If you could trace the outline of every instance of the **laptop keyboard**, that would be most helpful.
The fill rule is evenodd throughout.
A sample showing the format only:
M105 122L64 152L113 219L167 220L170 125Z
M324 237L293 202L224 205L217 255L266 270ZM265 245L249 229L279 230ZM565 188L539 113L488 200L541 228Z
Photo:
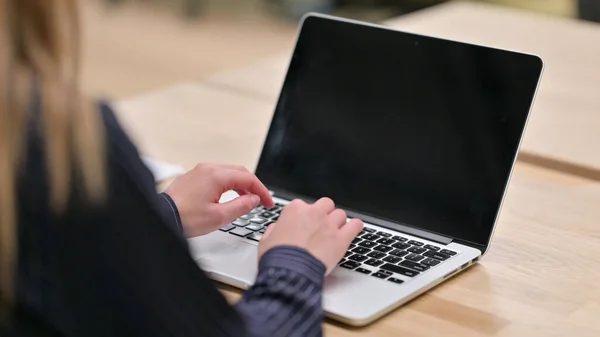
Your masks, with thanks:
M368 275L400 284L450 259L459 253L441 247L405 237L401 235L396 235L365 226L362 232L354 239L339 266L343 268L350 269L363 274ZM224 232L258 242L262 237L268 226L277 221L284 205L276 203L275 207L267 209L261 206L257 207L247 214L237 219L219 230Z
M250 240L256 241L260 241L268 226L277 221L284 206L283 204L276 204L275 207L267 209L261 206L257 207L247 214L235 220L228 225L220 229L220 230L237 236L244 237Z

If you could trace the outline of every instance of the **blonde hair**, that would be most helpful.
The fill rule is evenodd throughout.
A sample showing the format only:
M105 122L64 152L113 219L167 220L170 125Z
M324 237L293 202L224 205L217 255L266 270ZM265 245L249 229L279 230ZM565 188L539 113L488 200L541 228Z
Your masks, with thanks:
M17 188L18 174L25 163L24 151L27 138L27 126L34 82L39 89L41 102L41 129L50 190L50 209L57 214L65 210L72 190L74 172L79 177L86 197L92 202L101 202L105 194L104 149L104 137L99 115L90 101L84 99L79 90L79 30L77 0L0 0L0 313L7 313L14 300L14 274L16 269L18 221L17 216Z

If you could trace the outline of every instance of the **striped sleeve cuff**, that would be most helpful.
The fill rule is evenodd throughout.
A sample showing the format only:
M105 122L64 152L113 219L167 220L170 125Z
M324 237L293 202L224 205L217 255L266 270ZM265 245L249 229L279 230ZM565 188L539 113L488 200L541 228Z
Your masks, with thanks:
M259 275L263 270L265 271L271 268L280 268L290 270L305 276L314 283L321 286L323 285L326 269L325 265L304 249L292 246L277 246L266 252L262 257L259 263Z
M176 225L178 230L179 230L179 233L183 233L183 226L178 209L175 203L171 197L166 193L162 192L164 193L160 193L160 195L165 201L173 216L175 225Z

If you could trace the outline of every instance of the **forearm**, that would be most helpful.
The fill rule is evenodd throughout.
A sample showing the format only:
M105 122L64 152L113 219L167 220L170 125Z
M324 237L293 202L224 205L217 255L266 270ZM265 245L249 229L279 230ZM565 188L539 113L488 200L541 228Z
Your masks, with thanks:
M321 327L324 317L322 305L322 292L324 280L325 266L302 248L282 246L272 249L263 256L259 264L259 272L255 284L244 295L236 306L244 320L250 336L322 336L322 331Z

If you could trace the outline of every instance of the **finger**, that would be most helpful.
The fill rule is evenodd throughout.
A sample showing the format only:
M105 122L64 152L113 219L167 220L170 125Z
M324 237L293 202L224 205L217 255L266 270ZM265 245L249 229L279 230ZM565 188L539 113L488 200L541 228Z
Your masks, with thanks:
M229 164L214 164L214 166L218 168L222 168L239 171L245 172L249 172L249 170L245 167L241 165Z
M231 201L215 205L221 217L221 222L226 223L230 222L239 217L250 212L254 208L260 203L260 199L258 196L251 194L246 194L248 195L241 196Z
M307 203L305 202L301 199L295 199L293 200L283 208L284 212L287 208L294 208L307 206Z
M261 240L263 239L267 239L277 224L278 223L273 223L267 227L267 229L263 235Z
M293 213L301 210L304 211L306 210L306 207L308 207L307 203L300 199L295 199L283 207L281 211L281 217L286 217L288 213Z
M327 219L328 223L334 226L336 227L334 228L339 228L346 224L347 216L346 212L340 209L336 209L328 215Z
M343 242L349 246L352 240L363 230L364 224L361 219L352 219L340 228L340 235Z
M333 201L329 198L321 198L316 202L314 203L314 207L323 212L326 214L329 214L334 211L335 207L335 205Z
M217 176L224 191L231 190L244 190L260 197L262 204L267 207L274 207L274 203L268 190L253 173L234 170L225 169L219 171Z
M247 195L249 193L245 190L239 189L235 189L237 190L234 190L237 194L241 196L243 195Z

